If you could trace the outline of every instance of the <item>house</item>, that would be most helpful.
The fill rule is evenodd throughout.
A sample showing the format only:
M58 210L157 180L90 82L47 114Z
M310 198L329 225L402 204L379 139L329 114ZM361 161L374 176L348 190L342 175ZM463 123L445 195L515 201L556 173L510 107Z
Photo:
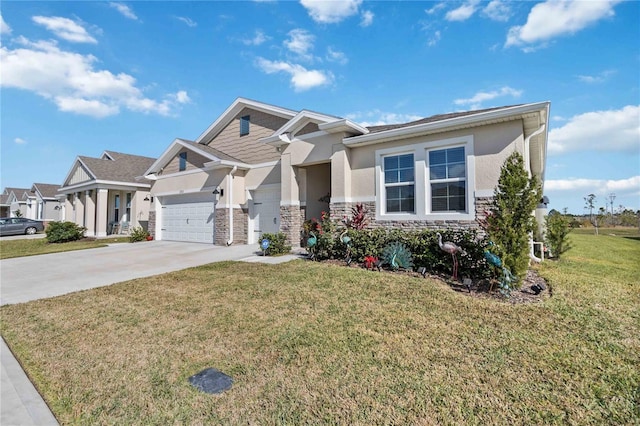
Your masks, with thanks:
M483 217L491 201L505 159L515 150L523 155L528 172L544 180L550 102L543 102L438 115L407 123L366 127L347 119L307 110L297 111L238 97L195 141L176 138L144 174L153 183L151 194L154 201L149 220L151 232L160 240L198 241L217 244L256 243L263 232L284 232L291 243L298 244L303 221L320 217L322 211L328 211L334 219L348 216L353 206L363 203L370 212L370 227L399 227L407 229L455 227L477 228L477 217Z
M0 217L14 217L19 215L26 218L27 208L28 193L31 191L27 188L14 188L6 187L0 198L0 205L2 213Z
M62 208L61 202L58 198L58 190L61 186L54 184L38 183L34 183L31 188L30 192L33 196L29 200L33 206L30 210L33 217L27 216L29 218L37 220L41 220L46 222L53 221L60 221Z
M150 204L149 183L140 177L155 162L154 158L108 151L104 151L99 158L78 156L75 160L58 192L61 201L62 220L71 221L87 228L86 235L100 237L115 233L125 233L137 226L147 227Z

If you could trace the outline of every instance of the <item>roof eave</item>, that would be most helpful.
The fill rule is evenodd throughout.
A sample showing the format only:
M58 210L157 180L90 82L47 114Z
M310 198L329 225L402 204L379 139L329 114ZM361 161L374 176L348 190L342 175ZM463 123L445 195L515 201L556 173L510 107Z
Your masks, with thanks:
M374 144L410 137L442 132L464 127L472 127L513 116L515 117L536 112L544 113L544 120L547 119L550 101L528 104L459 117L452 118L439 121L394 129L375 133L371 133L346 139L342 142L347 146L353 147L364 146Z

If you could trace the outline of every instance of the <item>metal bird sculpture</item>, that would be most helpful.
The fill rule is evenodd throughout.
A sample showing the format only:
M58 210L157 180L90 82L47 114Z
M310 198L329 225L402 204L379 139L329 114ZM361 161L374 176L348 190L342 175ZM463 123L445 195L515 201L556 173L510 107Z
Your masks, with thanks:
M484 256L488 263L498 269L502 271L502 278L499 284L500 291L505 297L509 297L511 290L513 281L514 283L517 279L503 263L500 257L490 252L488 248L484 252ZM493 242L489 242L489 248L494 246ZM494 288L492 284L490 291Z
M403 243L395 242L389 245L383 250L382 257L384 263L389 264L393 270L398 270L396 269L402 268L406 270L411 270L413 267L412 255Z
M350 247L351 239L348 235L348 229L346 229L340 234L340 238L343 244L345 244L346 248L345 260L348 266L349 265L350 265L352 260L351 257Z
M306 243L308 254L309 252L309 259L314 260L315 260L316 256L316 251L315 247L317 243L317 239L316 235L312 232L309 232L309 236Z
M438 240L438 244L441 250L447 253L451 254L453 261L453 267L452 276L454 280L457 280L458 262L456 254L459 253L466 255L466 252L459 246L452 242L448 241L442 242L442 237L440 233L437 233Z

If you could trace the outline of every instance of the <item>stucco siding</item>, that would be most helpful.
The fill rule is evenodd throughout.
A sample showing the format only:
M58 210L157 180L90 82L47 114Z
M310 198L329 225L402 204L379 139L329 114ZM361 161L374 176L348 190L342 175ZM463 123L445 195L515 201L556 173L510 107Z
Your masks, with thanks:
M281 127L286 123L286 119L248 108L244 108L241 112L237 114L231 122L211 141L206 145L219 150L246 163L253 164L279 160L280 155L275 148L269 145L259 142L259 139L271 136L273 132ZM250 116L249 135L240 136L240 118L247 115Z
M281 175L280 164L279 162L273 166L262 167L249 170L246 175L246 187L252 189L264 185L279 184L281 180Z
M169 177L162 177L155 181L153 185L152 194L157 195L174 194L194 192L198 192L205 188L212 188L220 186L228 171L222 170L192 172L185 174L173 174Z

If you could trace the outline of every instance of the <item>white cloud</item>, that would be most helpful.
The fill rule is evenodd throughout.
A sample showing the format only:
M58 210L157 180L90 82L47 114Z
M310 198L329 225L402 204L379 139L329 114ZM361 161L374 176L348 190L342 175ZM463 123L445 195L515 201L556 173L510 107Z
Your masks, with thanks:
M457 105L465 106L469 106L473 109L480 108L482 103L500 97L508 97L517 98L521 96L523 90L518 90L507 86L505 86L497 90L486 92L480 92L476 93L473 97L465 99L457 99L453 101Z
M464 21L470 18L476 11L479 0L469 0L461 6L446 13L445 19L449 21Z
M189 103L191 100L186 91L178 91L178 92L172 95L171 95L178 103L183 104Z
M607 80L610 76L615 74L617 72L614 70L606 70L594 76L583 75L579 75L578 78L581 81L588 84L601 83Z
M107 70L98 70L93 68L98 59L92 55L85 55L60 49L54 41L42 41L32 42L20 36L16 41L23 46L12 50L0 45L0 61L3 65L1 86L15 88L33 92L55 103L61 111L97 117L102 117L117 114L121 107L136 111L169 115L176 105L188 98L185 91L173 95L168 95L169 99L158 101L145 97L141 90L137 87L135 78L125 73L115 74Z
M110 2L109 5L110 6L115 9L124 16L129 19L136 20L138 20L138 17L136 15L130 7L122 3Z
M306 8L308 13L315 22L322 23L337 23L342 21L345 19L358 13L358 9L363 0L344 0L338 1L316 0L300 0L301 5Z
M508 21L511 15L511 9L510 5L506 2L501 0L492 0L483 10L483 14L490 19L495 21L504 22Z
M345 54L345 53L335 50L331 47L330 46L327 50L327 52L326 59L331 62L336 62L342 65L344 65L348 63L348 59Z
M197 23L189 18L188 17L184 17L176 16L176 19L186 24L187 26L192 27L196 27L197 25Z
M361 15L361 19L360 26L365 27L366 27L370 26L373 22L374 16L375 16L373 12L369 11L363 11Z
M574 116L562 127L550 130L549 135L548 149L550 154L558 154L573 151L583 151L587 150L637 152L640 148L640 106L629 105L619 110L612 110L589 112Z
M80 43L90 43L94 44L98 41L86 32L86 30L82 26L67 18L59 17L34 16L32 19L36 24L43 26L53 33L58 37L68 41Z
M411 114L403 114L384 112L378 109L364 112L358 112L347 114L345 117L366 127L382 125L404 123L418 120L425 117Z
M330 84L333 80L333 76L330 72L317 70L308 70L301 65L280 61L272 61L259 57L255 64L264 72L268 74L283 72L289 74L291 78L290 82L296 92L304 91L312 88Z
M0 16L0 34L10 34L12 31L11 27L5 22L1 14Z
M288 32L290 38L282 43L287 47L287 49L301 56L307 56L309 50L313 49L313 44L315 40L315 36L314 36L307 31L303 29L295 29Z
M258 46L262 44L270 39L271 38L267 36L260 30L256 30L254 36L251 38L243 39L242 42L246 45Z
M624 196L635 195L640 196L640 176L635 176L625 179L611 180L576 178L553 180L545 180L545 194L547 191L566 192L584 192L586 194L592 193L601 197L606 197L611 193L615 193L619 196Z
M432 36L428 39L427 44L430 47L435 45L440 41L441 37L441 32L438 30L434 32Z
M434 5L434 6L429 9L426 9L425 12L426 13L430 15L434 14L443 9L446 7L446 3L445 2L441 2Z
M536 4L531 10L524 25L511 27L508 32L505 47L514 46L522 46L546 42L555 37L567 34L573 34L600 20L614 15L613 7L622 0L600 0L596 1L566 0L562 1L554 0L549 0L545 2Z
M22 145L27 143L27 141L21 138L18 137L14 139L14 142L19 145Z

